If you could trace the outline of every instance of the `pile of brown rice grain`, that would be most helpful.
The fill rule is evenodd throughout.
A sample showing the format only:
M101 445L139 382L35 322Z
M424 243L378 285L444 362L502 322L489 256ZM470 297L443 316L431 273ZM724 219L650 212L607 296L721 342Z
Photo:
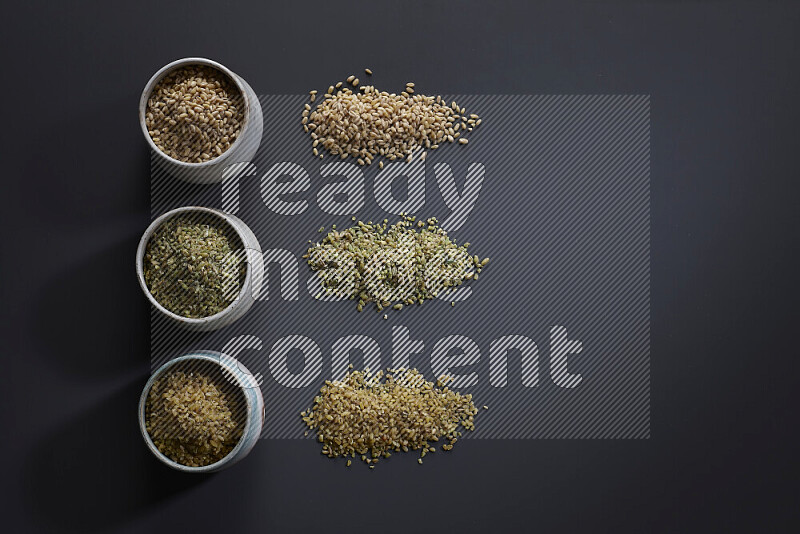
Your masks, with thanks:
M202 163L218 157L230 148L239 134L244 122L244 99L238 87L225 73L206 65L190 65L173 70L157 83L149 97L145 117L145 123L149 134L157 148L171 158L188 163Z
M341 457L353 458L357 455L372 468L383 458L389 458L392 452L420 450L419 464L425 456L436 451L435 442L447 441L441 445L441 450L450 451L461 435L460 427L470 431L474 430L473 418L477 413L471 394L461 395L445 386L448 378L442 377L435 383L428 381L415 369L399 368L380 371L373 376L367 368L364 372L352 371L341 381L326 381L316 397L312 408L301 413L302 419L310 429L316 430L318 440L322 445L322 453L330 458Z
M402 159L411 160L413 152L418 149L436 149L443 143L467 144L468 140L462 136L482 124L478 114L470 114L455 102L448 105L440 96L428 96L415 93L415 83L407 83L405 89L398 94L381 91L370 85L359 86L359 79L351 75L347 80L330 86L323 98L313 110L310 104L305 105L301 121L303 130L311 135L313 154L321 158L325 152L343 159L352 156L361 165L368 165L381 156L391 161ZM311 95L312 104L316 99L316 90ZM424 159L426 152L419 156ZM352 85L353 90L344 84Z
M158 450L177 463L192 467L198 467L213 464L227 456L238 442L242 434L242 425L237 420L241 408L237 406L237 399L231 399L218 382L206 374L179 371L170 373L155 381L148 395L145 411L147 432Z

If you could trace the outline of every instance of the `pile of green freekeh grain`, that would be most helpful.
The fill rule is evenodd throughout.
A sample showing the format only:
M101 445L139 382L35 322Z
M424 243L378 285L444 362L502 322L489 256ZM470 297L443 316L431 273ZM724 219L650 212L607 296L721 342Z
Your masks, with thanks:
M191 467L198 467L213 464L227 456L238 442L242 434L242 426L237 420L241 409L239 400L232 398L213 378L201 373L180 371L171 373L155 381L148 395L145 410L147 431L158 450L177 463Z
M462 433L459 429L474 430L474 416L478 413L470 394L462 395L446 387L447 377L440 377L436 383L428 381L415 369L400 368L372 374L367 368L364 372L350 371L343 381L325 381L311 409L301 413L302 419L309 428L316 431L318 440L322 445L322 453L330 458L348 457L347 467L357 455L372 468L383 458L389 458L393 452L420 450L419 464L427 454L436 452L435 444L442 441L441 450L450 451Z
M381 223L361 222L347 229L336 230L335 226L319 243L312 243L304 257L312 271L316 271L323 289L332 295L357 301L357 309L360 313L368 303L374 302L378 312L389 307L399 310L408 305L423 303L470 280L478 280L479 275L489 262L489 258L482 259L468 251L470 243L458 246L438 224L436 219L416 220L414 216L403 215L400 221L390 226L387 219Z
M158 303L171 312L187 318L204 318L219 313L228 307L239 295L246 268L238 238L233 238L221 227L208 221L199 221L186 217L177 217L167 221L156 231L147 244L143 260L144 279L148 290Z

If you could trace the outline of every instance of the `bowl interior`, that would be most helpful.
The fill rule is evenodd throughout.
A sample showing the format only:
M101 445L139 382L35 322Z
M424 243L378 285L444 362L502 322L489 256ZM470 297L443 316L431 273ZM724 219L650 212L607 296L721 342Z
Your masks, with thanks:
M146 85L140 98L139 111L140 126L146 139L152 150L162 158L177 166L195 169L200 169L213 164L233 151L243 138L242 132L246 129L250 108L250 104L247 92L243 84L234 73L221 64L209 59L196 57L180 59L166 65L156 72ZM243 119L237 137L228 149L220 155L207 161L198 163L186 162L173 158L162 151L156 146L149 133L146 123L146 116L149 99L155 87L167 76L175 71L188 66L203 66L211 68L217 71L231 82L237 89L242 100L244 108Z
M142 392L139 409L140 429L148 447L161 461L174 468L185 471L202 472L215 470L236 456L244 445L243 436L251 422L251 402L242 390L244 386L234 372L231 372L218 356L208 355L190 355L177 358L164 365L153 374ZM236 444L225 456L216 462L198 467L184 465L174 460L159 450L148 431L148 409L150 405L149 397L153 387L157 382L172 373L179 372L205 376L224 393L232 413L232 417L237 423Z
M221 213L209 208L197 207L185 207L173 210L159 217L151 223L139 243L136 265L139 282L148 299L158 310L175 320L190 323L203 323L213 319L221 318L232 311L239 301L242 294L250 288L252 273L252 267L246 257L245 238L235 226ZM243 266L239 281L240 285L239 295L223 310L210 316L199 318L186 317L173 312L162 305L151 293L144 276L144 258L149 243L164 224L175 218L185 218L198 223L212 225L220 229L229 240L231 247L234 251L241 251Z

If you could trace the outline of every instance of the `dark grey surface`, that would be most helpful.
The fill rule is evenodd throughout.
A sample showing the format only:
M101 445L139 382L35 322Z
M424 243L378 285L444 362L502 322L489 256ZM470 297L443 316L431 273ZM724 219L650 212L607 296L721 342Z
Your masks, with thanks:
M790 293L797 253L796 164L799 8L792 4L548 4L537 7L503 3L348 3L229 6L220 2L173 4L139 2L120 6L33 3L6 8L2 36L5 105L2 135L6 241L2 254L4 370L2 388L4 524L10 532L219 530L276 532L452 529L460 531L796 531L798 492L796 482L796 350L789 338L797 314ZM394 86L410 79L440 93L650 93L652 97L652 438L645 441L474 441L456 449L454 457L415 469L353 470L322 460L313 442L263 441L246 461L214 477L189 478L170 472L149 458L136 429L135 403L149 367L148 310L132 272L135 243L148 221L148 155L134 116L140 89L152 72L169 60L188 55L210 56L240 72L258 92L295 94L369 65Z
M266 118L261 146L253 159L254 175L237 180L236 195L222 195L233 186L189 186L153 165L151 183L151 214L154 218L180 206L197 205L234 211L255 234L263 250L276 249L293 258L296 276L272 263L267 272L268 289L241 320L212 334L180 331L154 310L151 325L152 370L169 358L195 350L216 350L232 354L243 337L258 340L263 346L234 353L252 374L260 375L267 410L264 438L302 438L307 429L298 415L316 395L323 380L332 378L333 344L349 335L367 336L378 347L380 363L369 363L372 369L410 365L435 381L434 348L446 336L461 336L476 350L477 362L452 374L474 374L477 381L467 387L450 384L490 410L480 410L475 432L466 433L463 439L532 438L649 438L649 259L649 98L641 95L565 96L495 95L446 96L483 117L467 146L446 143L411 165L406 161L361 167L347 162L362 174L364 206L344 212L321 192L324 186L342 176L323 177L325 166L342 164L340 157L316 158L297 118L309 95L261 95L261 105ZM359 315L353 302L319 302L307 287L307 279L314 279L303 257L310 240L320 240L319 226L345 228L353 224L351 215L363 221L396 221L403 210L422 219L435 216L458 243L471 242L470 252L492 260L476 282L467 282L461 289L472 293L453 307L447 296L396 312L368 306ZM305 202L303 212L287 215L269 208L261 196L273 168L285 168L288 161L308 174L309 191L282 196ZM479 164L486 172L474 208L465 216L447 207L437 181L437 165L447 166L462 189L468 169ZM416 168L422 188L419 205L385 211L373 186L389 172L413 173ZM563 388L551 376L550 328L555 324L565 328L570 339L580 339L582 351L568 358L567 371L580 376L577 388ZM490 355L491 343L506 336L519 336L536 345L538 381L536 387L524 387L520 351ZM287 336L301 336L311 349L289 351L286 362L294 381L303 379L304 387L287 387L288 374L276 361ZM501 388L490 382L490 360L507 357L507 384ZM419 346L406 350L393 340L404 328ZM399 198L407 198L408 188L404 175L396 180ZM350 353L355 368L364 368L362 350ZM369 81L386 90L379 71ZM279 295L280 285L293 295ZM394 359L409 356L409 365Z

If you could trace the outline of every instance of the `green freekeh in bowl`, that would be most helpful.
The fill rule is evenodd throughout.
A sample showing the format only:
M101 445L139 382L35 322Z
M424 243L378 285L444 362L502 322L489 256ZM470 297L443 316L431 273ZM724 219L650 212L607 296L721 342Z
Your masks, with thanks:
M149 292L158 303L173 314L188 318L203 318L218 314L231 305L240 293L246 273L246 264L240 239L226 222L209 214L195 214L181 213L163 223L148 240L143 259L143 270L144 280Z

